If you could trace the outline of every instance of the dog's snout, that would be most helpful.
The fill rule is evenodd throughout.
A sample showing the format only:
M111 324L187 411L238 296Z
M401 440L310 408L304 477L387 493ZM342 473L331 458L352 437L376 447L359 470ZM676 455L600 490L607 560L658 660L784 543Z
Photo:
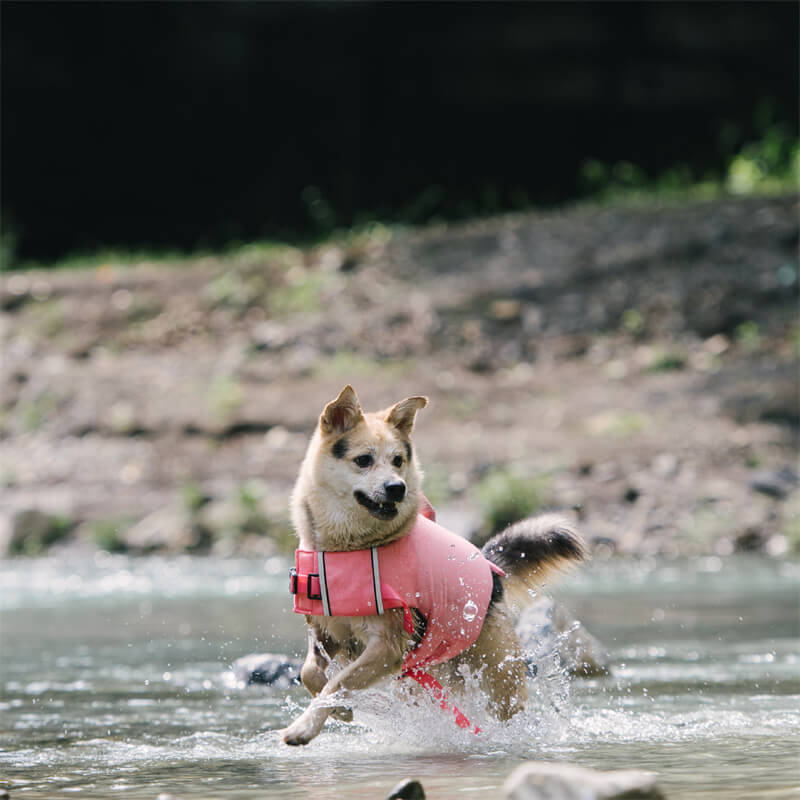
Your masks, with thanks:
M387 498L390 502L399 502L403 500L406 490L406 485L404 481L400 480L384 483L384 491Z

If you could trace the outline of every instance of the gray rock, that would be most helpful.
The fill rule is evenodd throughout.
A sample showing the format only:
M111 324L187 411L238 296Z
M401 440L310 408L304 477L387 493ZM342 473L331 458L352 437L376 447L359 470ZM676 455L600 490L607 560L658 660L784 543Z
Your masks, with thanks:
M790 467L786 466L778 470L770 471L762 471L756 474L749 483L751 489L755 491L782 501L797 485L800 481L796 472Z
M67 517L52 515L36 509L24 509L17 512L0 522L0 556L9 555L39 555L47 550L50 546L66 537L75 528L75 522Z
M397 784L387 797L387 800L425 800L425 793L421 784L416 779L406 779Z
M535 675L535 665L538 660L555 656L560 664L572 674L584 677L607 675L610 671L608 655L605 648L599 640L586 630L584 626L573 618L565 608L546 596L539 596L522 614L517 624L517 631L524 648L530 655L530 671Z
M299 684L302 664L301 660L278 654L252 654L239 658L230 666L237 682L243 685L264 684L283 689Z
M610 674L610 669L607 651L600 641L593 635L578 621L573 618L562 605L554 604L553 613L553 624L560 637L560 645L559 654L562 662L571 674L584 677L593 677Z
M515 769L503 785L503 797L507 800L612 800L616 798L628 800L657 800L665 797L656 785L656 774L637 770L597 771L572 764L552 762L528 762Z
M137 554L143 554L155 552L197 552L207 550L211 543L210 532L202 526L195 524L184 509L168 506L154 511L129 528L122 531L119 537L123 548Z

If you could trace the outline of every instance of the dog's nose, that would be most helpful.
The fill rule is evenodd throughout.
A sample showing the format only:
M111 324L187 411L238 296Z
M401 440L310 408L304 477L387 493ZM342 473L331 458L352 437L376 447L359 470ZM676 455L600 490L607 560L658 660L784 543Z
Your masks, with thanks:
M385 483L383 488L387 498L391 502L399 502L403 500L406 489L405 483L402 480Z

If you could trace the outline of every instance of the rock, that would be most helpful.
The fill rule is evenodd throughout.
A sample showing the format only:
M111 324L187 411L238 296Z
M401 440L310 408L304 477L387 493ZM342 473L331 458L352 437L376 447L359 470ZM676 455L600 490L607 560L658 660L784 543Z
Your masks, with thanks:
M598 639L586 630L582 624L571 616L563 606L555 604L553 611L553 624L560 637L560 649L559 653L562 663L572 675L587 677L595 677L609 674L610 670L608 657L606 649Z
M39 555L44 552L52 545L67 536L75 528L75 522L66 517L51 515L36 509L19 510L9 519L4 519L0 524L0 556L9 555Z
M278 654L251 654L239 658L230 666L237 682L243 685L264 684L283 689L300 683L301 660Z
M762 552L767 541L767 536L763 530L757 525L749 526L736 537L734 543L734 548L736 552Z
M800 479L794 469L787 466L778 470L758 472L749 483L750 488L757 492L761 493L779 500L783 499L800 483Z
M522 614L517 625L517 631L525 650L532 654L531 672L535 674L535 661L555 655L562 666L572 674L584 677L607 675L610 671L608 656L605 647L561 606L548 597L540 595Z
M616 798L628 800L638 799L642 800L664 798L663 794L655 784L657 774L638 770L619 770L606 772L589 769L572 764L551 762L528 762L515 769L503 785L503 797L507 800L612 800Z
M421 784L416 779L406 779L397 784L387 797L387 800L425 800L425 793Z
M143 554L155 552L196 552L206 550L211 546L211 534L204 526L194 524L184 509L168 506L154 511L129 528L120 533L120 541L123 548L137 554Z

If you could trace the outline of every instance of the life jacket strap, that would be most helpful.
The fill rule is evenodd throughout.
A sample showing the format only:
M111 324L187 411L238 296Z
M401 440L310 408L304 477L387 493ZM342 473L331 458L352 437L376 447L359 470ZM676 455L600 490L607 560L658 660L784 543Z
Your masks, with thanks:
M289 571L289 590L291 594L303 594L312 600L321 600L321 592L320 577L318 573L312 573L304 575L299 575L296 568L292 567Z
M410 669L402 673L401 678L410 677L431 693L435 699L440 701L440 706L443 711L452 711L456 725L460 728L465 729L471 729L474 734L479 734L483 732L477 725L473 726L469 719L458 708L455 704L450 705L448 697L442 685L429 673L421 669Z
M321 602L323 616L332 616L331 605L335 605L336 599L329 596L328 581L326 575L326 554L334 558L334 553L302 551L297 550L296 555L296 565L289 570L289 592L298 597ZM410 635L414 635L414 620L410 607L391 585L382 583L380 573L379 548L373 547L370 555L371 575L370 583L375 602L375 613L381 615L385 613L385 609L403 608L403 628ZM316 569L318 572L304 572L303 570ZM367 579L356 575L353 579Z

